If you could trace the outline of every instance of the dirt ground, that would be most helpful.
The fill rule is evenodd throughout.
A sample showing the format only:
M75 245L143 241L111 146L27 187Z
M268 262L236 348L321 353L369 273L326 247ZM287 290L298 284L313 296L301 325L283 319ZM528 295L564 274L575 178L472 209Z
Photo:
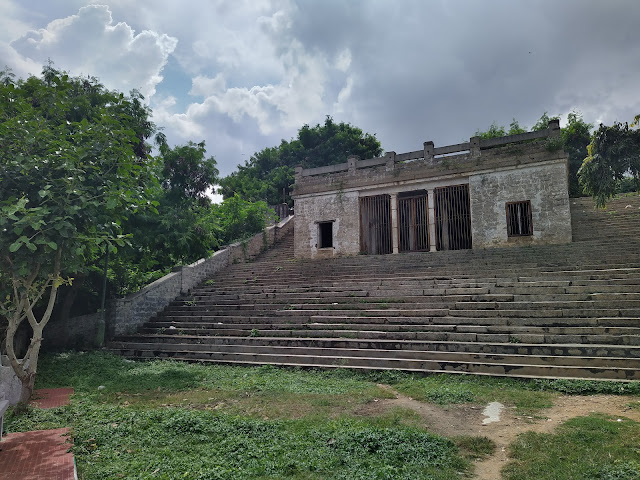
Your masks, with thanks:
M554 400L553 407L540 411L536 417L522 416L517 415L514 408L507 407L502 410L499 421L482 425L485 418L483 414L484 406L457 405L444 407L418 401L403 395L386 385L378 385L396 396L391 399L381 399L374 403L368 404L358 413L368 415L380 414L397 407L409 409L419 414L429 431L449 437L466 435L473 436L484 436L494 441L497 447L494 455L475 463L475 478L479 480L496 480L500 478L500 470L508 462L507 448L516 438L520 434L527 431L550 433L560 424L573 417L584 416L597 412L613 416L620 416L640 421L640 410L629 407L630 404L638 399L626 396L598 395L586 396L561 396Z

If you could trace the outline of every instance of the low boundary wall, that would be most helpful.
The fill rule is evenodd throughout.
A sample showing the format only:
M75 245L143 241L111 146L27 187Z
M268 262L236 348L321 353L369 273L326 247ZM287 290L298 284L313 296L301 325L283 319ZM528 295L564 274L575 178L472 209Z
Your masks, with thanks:
M106 329L107 337L111 339L115 336L134 332L145 322L164 309L169 303L182 294L188 293L192 288L217 272L232 264L246 262L263 252L280 239L293 233L294 216L290 216L275 225L268 227L262 232L245 241L236 243L214 253L211 257L199 260L190 265L181 267L150 284L141 290L124 298L112 300L109 306Z

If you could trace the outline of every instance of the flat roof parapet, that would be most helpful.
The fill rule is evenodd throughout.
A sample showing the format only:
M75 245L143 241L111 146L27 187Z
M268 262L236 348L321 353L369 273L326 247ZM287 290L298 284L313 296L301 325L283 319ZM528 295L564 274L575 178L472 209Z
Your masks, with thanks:
M510 144L534 140L549 137L555 137L560 135L559 119L549 121L547 129L494 138L484 139L477 137L471 137L469 142L439 147L435 147L433 141L424 142L424 148L420 150L398 154L389 151L385 156L362 160L355 156L349 156L347 163L337 164L307 169L296 167L295 174L297 178L331 174L349 171L353 172L357 169L368 168L385 165L392 168L394 163L404 163L423 160L430 164L435 164L438 156L461 154L476 157L480 156L482 150L493 148Z

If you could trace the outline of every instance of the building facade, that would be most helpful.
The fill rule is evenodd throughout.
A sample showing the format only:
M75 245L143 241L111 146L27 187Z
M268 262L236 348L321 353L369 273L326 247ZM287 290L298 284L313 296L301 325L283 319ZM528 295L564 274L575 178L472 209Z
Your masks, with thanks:
M422 150L400 154L389 152L383 157L363 160L351 156L346 163L311 169L297 168L293 196L295 203L295 257L300 258L323 258L344 255L369 254L389 254L417 251L434 251L545 243L566 243L571 241L571 223L568 193L568 157L562 148L558 120L550 122L546 130L490 139L471 138L467 143L435 148L433 142L425 142Z

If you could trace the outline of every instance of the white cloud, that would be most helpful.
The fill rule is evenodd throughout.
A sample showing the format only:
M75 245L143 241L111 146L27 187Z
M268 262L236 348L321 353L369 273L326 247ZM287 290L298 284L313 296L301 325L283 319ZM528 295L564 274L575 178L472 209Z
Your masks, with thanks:
M137 33L126 23L122 22L114 24L109 7L102 5L92 5L81 8L77 14L52 21L44 28L30 31L11 43L11 47L20 55L42 65L50 58L57 68L67 70L74 74L88 74L97 76L104 83L110 87L127 92L134 88L139 89L145 97L151 97L155 92L155 87L162 79L161 72L169 56L176 49L177 39L166 35L147 30Z
M506 125L514 117L530 127L543 111L559 115L578 108L587 121L628 120L640 111L636 89L640 75L637 65L640 48L635 40L640 12L638 0L621 0L610 5L594 0L566 0L549 10L547 0L531 0L526 6L507 0L495 0L490 6L469 0L456 2L403 0L401 8L390 2L362 0L312 2L299 0L225 0L64 0L0 0L0 66L9 65L18 76L38 72L49 56L59 68L97 76L109 87L125 91L138 86L150 100L156 124L163 126L170 142L205 141L225 174L256 151L293 137L302 124L321 122L326 114L334 114L336 121L348 121L371 133L376 132L385 149L411 151L428 139L439 145L465 140L478 128L486 128L493 120Z
M338 95L337 100L334 104L334 113L345 113L345 104L349 101L352 91L354 83L353 76L348 77L345 85L340 91Z
M207 96L218 94L222 92L226 89L226 82L222 74L219 74L212 78L200 75L196 76L192 81L192 88L189 93L194 96L209 97Z
M212 112L227 115L236 122L240 122L245 115L257 121L261 134L268 135L278 130L299 127L314 118L323 117L332 103L325 100L325 87L328 77L328 72L332 67L322 56L308 54L299 42L293 41L287 52L283 53L281 60L285 73L279 82L274 84L257 85L250 87L227 87L224 77L220 74L213 78L202 76L195 76L190 94L206 97L203 102L190 105L186 113L193 121Z
M350 67L352 58L350 49L346 48L337 55L335 63L335 68L345 73Z

